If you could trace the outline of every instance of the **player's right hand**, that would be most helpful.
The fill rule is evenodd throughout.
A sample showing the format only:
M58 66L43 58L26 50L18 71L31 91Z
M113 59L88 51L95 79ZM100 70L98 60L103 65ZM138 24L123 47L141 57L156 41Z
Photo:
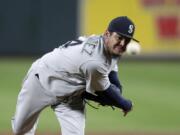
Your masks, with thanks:
M127 104L126 108L127 109L123 110L123 114L124 118L131 110L132 112L133 107L133 104L131 100L126 100Z

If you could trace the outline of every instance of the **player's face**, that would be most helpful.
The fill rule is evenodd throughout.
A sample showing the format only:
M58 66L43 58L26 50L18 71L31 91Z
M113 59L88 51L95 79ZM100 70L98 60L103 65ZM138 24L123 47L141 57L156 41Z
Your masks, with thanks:
M109 52L112 56L119 56L123 54L126 50L126 47L127 45L130 41L130 39L120 35L115 32L111 32L111 33L107 31L106 34L106 38L107 36L105 43Z

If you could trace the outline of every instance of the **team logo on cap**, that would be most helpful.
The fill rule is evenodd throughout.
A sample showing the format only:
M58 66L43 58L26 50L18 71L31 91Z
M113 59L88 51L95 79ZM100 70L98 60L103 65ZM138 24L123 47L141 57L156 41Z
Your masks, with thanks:
M132 34L131 33L133 32L134 26L133 25L129 25L129 28L128 33Z

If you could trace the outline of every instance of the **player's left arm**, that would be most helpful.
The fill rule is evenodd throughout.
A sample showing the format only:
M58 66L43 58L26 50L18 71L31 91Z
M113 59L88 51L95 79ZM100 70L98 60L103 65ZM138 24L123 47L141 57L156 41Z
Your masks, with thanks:
M121 95L122 93L122 86L118 77L118 71L116 71L112 70L109 74L108 76L109 78L110 83L115 85L115 86L119 88Z
M101 105L106 106L104 105L110 106L114 106L122 109L124 113L124 115L125 117L127 113L131 111L133 106L132 107L132 102L129 100L123 97L119 92L119 88L112 84L105 90L103 91L97 91L95 92L97 96L93 95L92 94L85 91L83 94L83 98L94 101L100 104Z

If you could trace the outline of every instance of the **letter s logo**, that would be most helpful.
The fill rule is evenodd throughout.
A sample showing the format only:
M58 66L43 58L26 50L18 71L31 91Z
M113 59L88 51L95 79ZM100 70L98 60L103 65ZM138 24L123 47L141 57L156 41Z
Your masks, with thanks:
M129 30L127 31L131 34L133 32L134 26L133 25L129 25Z

